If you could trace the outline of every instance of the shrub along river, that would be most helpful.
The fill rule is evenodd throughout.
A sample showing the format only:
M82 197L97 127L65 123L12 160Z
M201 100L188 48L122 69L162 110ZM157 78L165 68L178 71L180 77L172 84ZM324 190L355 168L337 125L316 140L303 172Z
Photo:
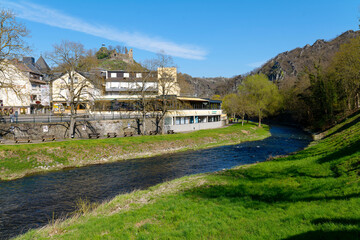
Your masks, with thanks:
M79 198L88 200L92 202L99 202L110 199L119 194L127 193L139 189L144 189L150 186L186 175L216 171L231 168L235 166L254 163L258 161L264 161L271 156L282 155L297 151L307 146L311 140L309 136L297 129L281 126L271 126L272 137L259 141L241 143L241 144L194 151L190 151L158 156L149 158L129 160L119 162L65 170L27 177L12 181L0 182L0 239L7 239L23 233L32 228L37 228L48 224L54 216L56 218L61 217L75 210L75 203Z

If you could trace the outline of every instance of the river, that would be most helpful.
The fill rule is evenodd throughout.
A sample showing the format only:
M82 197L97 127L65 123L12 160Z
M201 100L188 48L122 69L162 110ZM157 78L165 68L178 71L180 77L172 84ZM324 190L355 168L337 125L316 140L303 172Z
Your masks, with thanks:
M261 141L247 142L236 145L218 147L209 149L176 153L147 158L129 160L112 163L65 170L31 176L9 182L0 182L0 239L7 239L25 232L30 229L40 227L49 223L53 217L57 218L64 216L74 210L76 200L80 198L95 202L99 202L110 199L119 194L127 193L139 189L144 189L159 183L192 174L211 172L231 168L235 166L253 163L259 161L264 161L270 156L284 155L302 149L308 145L311 140L305 133L297 129L283 126L272 126L270 130L272 136Z

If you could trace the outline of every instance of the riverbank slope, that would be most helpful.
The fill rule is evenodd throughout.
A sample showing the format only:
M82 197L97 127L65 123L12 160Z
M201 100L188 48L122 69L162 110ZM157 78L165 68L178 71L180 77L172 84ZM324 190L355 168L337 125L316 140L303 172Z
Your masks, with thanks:
M216 129L202 130L194 132L169 135L141 136L125 138L97 139L81 140L72 140L57 142L53 142L34 144L12 145L4 145L0 146L0 180L11 180L39 172L52 171L67 168L98 164L136 158L145 157L192 149L199 149L231 144L235 144L246 141L260 140L270 136L269 127L258 128L254 123L250 123L243 126L239 124L232 125L224 128Z
M265 162L210 174L202 174L186 177L154 186L149 189L118 196L109 202L96 207L84 202L79 205L79 211L74 217L64 221L58 221L40 230L33 230L17 239L45 239L49 238L60 239L360 239L360 115L356 115L327 131L325 138L317 142L313 142L308 148L295 154Z

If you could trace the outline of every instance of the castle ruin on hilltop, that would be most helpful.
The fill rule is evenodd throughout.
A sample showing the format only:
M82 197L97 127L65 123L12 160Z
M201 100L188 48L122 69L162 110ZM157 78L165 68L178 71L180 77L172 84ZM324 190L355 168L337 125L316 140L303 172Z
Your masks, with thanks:
M134 62L133 57L133 51L132 47L129 51L125 46L123 53L120 50L114 49L110 51L110 59L117 60L121 60L127 63L132 63Z

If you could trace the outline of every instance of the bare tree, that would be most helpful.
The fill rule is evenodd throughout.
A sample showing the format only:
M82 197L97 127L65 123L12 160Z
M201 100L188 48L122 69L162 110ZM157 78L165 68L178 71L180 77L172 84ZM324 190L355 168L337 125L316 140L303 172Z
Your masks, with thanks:
M56 70L67 76L56 80L59 81L57 88L53 81L53 89L60 89L54 93L58 97L64 99L70 107L70 118L69 137L73 137L75 133L75 127L77 115L77 109L79 105L85 102L94 101L99 92L101 82L100 77L96 74L89 74L84 77L83 73L79 79L80 72L87 72L91 70L96 62L93 57L87 54L86 53L82 44L69 41L62 41L61 43L53 46L54 48L52 52L47 54L47 56L56 66Z
M13 74L19 74L20 70L15 67L17 63L17 59L23 55L23 53L29 52L29 49L26 45L24 39L28 34L28 31L24 25L16 20L16 18L13 12L5 9L1 9L0 12L0 79L0 89L7 89L6 93L11 94L15 93L16 96L22 101L26 94L24 93L23 86L16 82L16 79L12 78Z
M134 97L134 102L135 108L140 114L140 118L137 119L138 125L138 129L141 129L141 134L147 134L146 118L150 115L155 117L156 132L159 133L161 129L160 125L164 117L170 108L175 106L176 97L174 96L179 94L179 87L176 81L177 77L176 68L172 67L173 68L168 67L172 64L172 58L163 54L158 54L156 59L146 60L141 65L135 64L129 65L128 70L130 74L128 81L129 81L129 94Z
M153 111L155 118L156 132L158 133L162 131L161 123L166 115L170 109L175 107L176 103L176 96L180 91L179 86L177 82L177 72L175 67L170 67L173 63L172 57L161 53L157 54L157 59L155 59L155 66L157 66L158 82L158 95L157 99L153 103Z
M25 26L17 21L12 11L3 9L0 12L0 61L4 61L5 59L9 60L10 59L19 58L24 52L29 51L24 41L24 37L28 36L28 31Z
M116 49L118 53L124 54L125 52L125 47L124 46L116 45L115 48Z
M132 64L128 66L129 75L129 84L130 94L135 97L135 102L136 110L140 113L141 119L137 119L139 133L143 134L147 133L146 119L147 115L151 112L152 108L151 107L152 102L157 93L157 72L153 70L156 68L154 67L155 61L147 61L143 64L145 68L138 64Z

